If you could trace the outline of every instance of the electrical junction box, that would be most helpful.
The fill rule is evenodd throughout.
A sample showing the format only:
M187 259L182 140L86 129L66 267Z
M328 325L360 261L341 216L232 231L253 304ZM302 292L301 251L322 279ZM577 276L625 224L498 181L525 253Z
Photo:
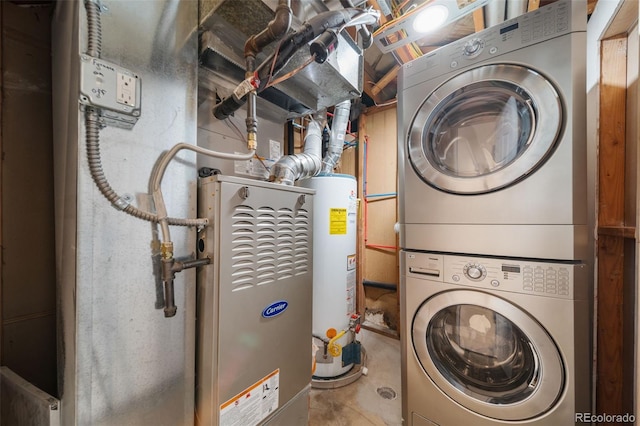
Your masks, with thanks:
M141 114L141 81L139 76L133 72L117 65L82 53L80 57L80 95L79 99L81 111L85 111L89 107L98 111L105 124L126 129L132 129Z

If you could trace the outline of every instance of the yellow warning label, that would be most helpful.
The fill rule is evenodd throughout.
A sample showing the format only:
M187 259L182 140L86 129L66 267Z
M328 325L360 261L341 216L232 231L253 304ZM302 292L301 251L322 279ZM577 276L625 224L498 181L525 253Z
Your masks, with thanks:
M330 208L330 214L329 235L347 235L347 208Z

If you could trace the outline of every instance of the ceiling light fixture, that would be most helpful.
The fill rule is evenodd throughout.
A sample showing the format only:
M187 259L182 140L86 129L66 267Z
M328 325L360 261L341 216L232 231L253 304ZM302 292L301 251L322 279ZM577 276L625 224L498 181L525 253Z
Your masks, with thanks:
M449 15L449 11L447 7L441 4L433 4L425 8L418 13L413 20L412 27L415 31L424 34L434 31L444 25Z
M448 0L439 0L431 1L427 0L419 6L409 11L403 15L387 23L374 32L374 41L382 53L387 53L423 37L426 33L434 31L461 18L477 9L486 5L491 0L474 0L470 1Z

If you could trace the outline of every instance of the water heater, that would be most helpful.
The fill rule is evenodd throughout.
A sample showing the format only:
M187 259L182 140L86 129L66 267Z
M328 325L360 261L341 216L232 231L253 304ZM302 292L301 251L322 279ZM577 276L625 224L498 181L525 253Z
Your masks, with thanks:
M314 379L334 378L348 372L356 363L360 363L361 346L355 339L356 332L359 328L359 317L356 312L356 251L357 229L357 182L353 176L338 174L322 174L312 178L299 181L298 185L316 190L314 205L313 245L313 306L312 327L314 344L317 348L314 358Z

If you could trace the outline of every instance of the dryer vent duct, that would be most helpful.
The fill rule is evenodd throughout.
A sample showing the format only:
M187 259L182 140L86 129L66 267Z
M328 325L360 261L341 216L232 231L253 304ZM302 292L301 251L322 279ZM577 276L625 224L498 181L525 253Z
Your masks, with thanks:
M275 12L270 6L273 2L258 0L202 0L200 23L200 64L212 78L200 83L217 92L221 84L228 95L245 77L244 42L254 33L256 28L263 28L275 17ZM364 62L361 47L343 30L338 35L337 47L327 57L324 63L313 62L287 80L261 91L259 96L277 107L278 117L284 120L313 113L333 106L345 100L358 97L362 94ZM278 75L284 75L304 65L309 60L309 49L298 49ZM273 53L278 45L277 41L265 47L256 59L256 63L260 63ZM292 30L298 30L306 16L293 16Z

